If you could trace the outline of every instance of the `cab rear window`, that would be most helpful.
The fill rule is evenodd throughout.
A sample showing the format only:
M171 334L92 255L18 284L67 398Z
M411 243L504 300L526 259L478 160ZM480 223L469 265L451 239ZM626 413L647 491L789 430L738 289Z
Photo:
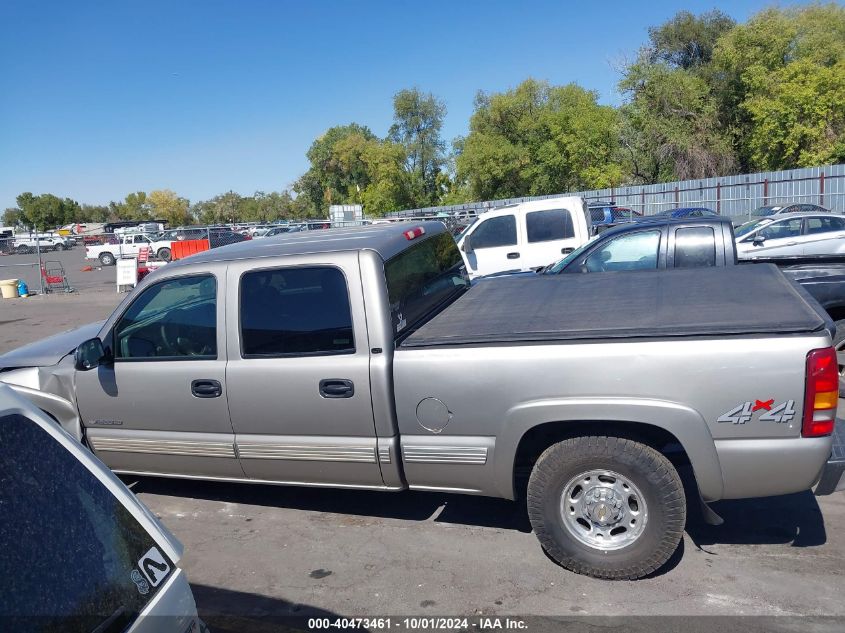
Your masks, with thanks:
M460 253L454 240L449 233L440 233L419 242L385 262L385 273L394 333L398 336L409 332L446 301L456 297L470 285Z

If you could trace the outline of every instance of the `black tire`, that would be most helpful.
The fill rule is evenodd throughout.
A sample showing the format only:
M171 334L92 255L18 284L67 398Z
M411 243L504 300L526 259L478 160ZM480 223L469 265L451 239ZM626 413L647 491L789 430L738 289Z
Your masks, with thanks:
M845 351L845 319L835 321L836 331L833 340L833 345L837 352L837 354L841 351ZM845 397L845 365L841 364L838 364L839 376L839 397L841 398Z
M98 258L102 266L110 266L115 264L115 258L113 254L109 252L104 252L100 254Z
M162 247L156 254L157 258L163 261L169 262L171 258L171 249L166 247Z
M21 245L15 248L15 253L18 254L29 254L34 251L28 246L26 245Z
M528 515L536 536L547 553L562 566L574 572L604 579L638 579L661 568L676 550L682 538L686 516L686 502L683 485L677 471L665 456L645 444L619 437L585 436L566 440L550 446L536 462L529 479L527 494ZM648 514L642 532L629 544L619 549L603 549L586 544L571 534L562 517L561 501L566 485L582 473L604 469L617 473L635 485L642 494Z

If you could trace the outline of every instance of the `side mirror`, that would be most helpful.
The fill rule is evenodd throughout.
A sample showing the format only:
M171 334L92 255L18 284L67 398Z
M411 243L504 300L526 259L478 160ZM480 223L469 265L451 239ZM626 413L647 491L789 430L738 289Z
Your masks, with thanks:
M106 353L102 341L98 338L92 338L81 343L76 349L74 357L75 359L75 369L81 371L85 371L93 369L99 366L106 358Z
M470 234L465 237L462 243L461 249L464 253L468 255L473 253L474 249L472 245L472 235Z
M760 246L764 243L766 239L764 235L758 235L754 237L752 244L755 246Z

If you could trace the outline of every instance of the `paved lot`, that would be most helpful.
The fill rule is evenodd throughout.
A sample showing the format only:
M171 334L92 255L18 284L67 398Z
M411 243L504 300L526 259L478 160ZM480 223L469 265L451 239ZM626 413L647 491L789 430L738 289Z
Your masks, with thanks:
M257 618L269 615L502 614L577 616L592 615L822 615L845 617L845 493L818 499L807 493L767 499L716 504L715 508L726 520L724 527L708 527L693 509L682 548L667 568L654 577L635 582L600 582L562 570L545 557L528 527L523 506L501 500L429 493L379 493L130 478L125 481L185 544L183 564L193 585L201 613L225 631L254 627L237 618ZM0 302L0 351L76 324L106 316L119 298L112 291L86 292L76 295ZM777 628L796 630L814 627L782 618ZM672 628L689 632L698 619L675 620ZM214 615L223 613L237 617L229 628ZM815 625L832 631L830 620ZM589 620L579 631L597 624ZM769 621L758 630L772 629ZM613 628L627 624L613 620Z
M86 260L84 246L78 245L70 250L42 253L42 261L59 261L63 266L70 285L80 291L110 289L115 291L116 273L114 266L102 268L97 260ZM21 278L26 282L30 289L37 291L39 287L39 272L37 257L35 253L23 255L0 255L0 279ZM93 271L85 271L81 270L87 265L94 267Z

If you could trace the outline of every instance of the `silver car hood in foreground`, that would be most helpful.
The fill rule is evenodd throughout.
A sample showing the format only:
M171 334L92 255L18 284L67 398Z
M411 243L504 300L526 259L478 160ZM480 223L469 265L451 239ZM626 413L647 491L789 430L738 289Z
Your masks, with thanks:
M81 343L96 336L105 321L94 322L18 348L0 356L0 368L39 367L51 366L57 363L65 356L73 351Z

